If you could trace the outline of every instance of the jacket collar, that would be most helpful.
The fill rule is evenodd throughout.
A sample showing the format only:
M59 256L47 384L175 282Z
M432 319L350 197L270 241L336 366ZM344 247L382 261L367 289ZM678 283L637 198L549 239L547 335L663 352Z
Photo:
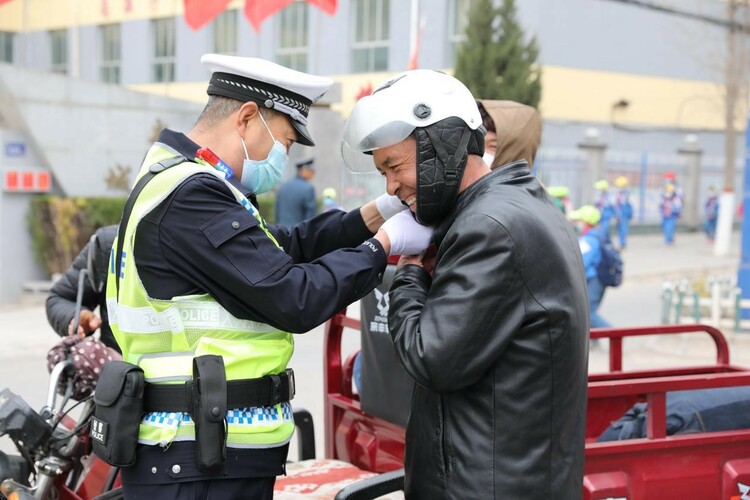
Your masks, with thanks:
M201 146L196 143L186 136L185 134L168 129L163 129L159 135L157 141L170 147L188 160L192 162L196 161L196 152Z
M157 141L167 145L192 162L196 162L196 153L201 146L193 141L183 133L174 131L169 129L163 129L160 133ZM241 183L236 175L227 181L247 197L257 208L257 202L254 195L246 188Z
M527 180L532 177L529 169L528 164L525 160L518 160L499 167L488 174L482 177L468 187L458 195L455 207L435 226L434 240L435 244L439 246L458 214L475 198L490 186L496 184L501 184L520 179Z

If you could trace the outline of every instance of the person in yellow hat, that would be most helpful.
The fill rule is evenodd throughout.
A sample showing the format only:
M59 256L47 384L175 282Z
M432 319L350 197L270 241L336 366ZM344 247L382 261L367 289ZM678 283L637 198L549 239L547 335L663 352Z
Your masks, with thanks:
M323 208L323 212L326 212L330 210L335 210L340 209L340 207L336 200L337 196L336 190L332 187L328 187L323 190L322 194L323 200L322 199Z
M569 213L569 219L575 222L579 235L579 245L581 250L587 283L589 310L590 328L598 328L613 326L598 313L606 288L600 279L598 270L602 257L602 252L605 236L600 226L601 216L600 212L594 205L585 205Z
M609 190L609 185L608 181L601 179L594 183L594 187L596 191L593 206L598 209L601 215L601 219L600 224L603 234L608 235L610 223L615 216L615 210L611 194Z
M569 197L569 188L565 186L548 186L546 189L548 194L549 194L555 204L562 213L565 214L569 211L569 204L570 206Z
M630 195L628 186L629 184L627 177L621 176L614 181L617 188L614 201L615 216L617 219L617 224L620 248L623 249L627 247L627 238L629 231L629 224L633 214L633 210L630 199Z

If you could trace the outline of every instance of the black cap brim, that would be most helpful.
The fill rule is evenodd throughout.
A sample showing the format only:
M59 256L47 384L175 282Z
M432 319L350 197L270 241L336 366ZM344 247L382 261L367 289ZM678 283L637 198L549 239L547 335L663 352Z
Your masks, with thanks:
M298 137L296 142L303 145L308 146L316 146L306 126L299 122L295 120L290 118L291 123L297 132Z

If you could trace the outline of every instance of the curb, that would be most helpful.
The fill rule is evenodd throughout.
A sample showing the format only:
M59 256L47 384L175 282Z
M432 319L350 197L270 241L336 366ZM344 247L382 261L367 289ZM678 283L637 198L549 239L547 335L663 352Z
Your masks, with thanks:
M687 279L690 281L696 281L702 278L713 275L732 276L736 276L738 269L738 265L696 268L695 267L672 270L656 273L646 274L624 275L623 284L647 284L662 283L666 281L670 281L677 282L683 279Z

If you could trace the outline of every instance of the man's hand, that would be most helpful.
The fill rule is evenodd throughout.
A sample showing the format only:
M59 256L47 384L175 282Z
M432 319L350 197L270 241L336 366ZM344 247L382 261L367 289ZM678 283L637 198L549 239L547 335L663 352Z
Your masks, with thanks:
M436 248L434 244L431 244L426 250L416 255L402 255L397 264L397 269L400 269L407 265L417 265L424 268L431 276L435 268L436 252Z
M430 244L433 233L433 228L422 225L417 222L411 212L406 211L402 211L391 218L382 225L375 238L379 240L389 255L414 255L419 253L426 249Z
M424 268L423 262L424 252L416 255L401 255L397 264L397 270L401 269L407 265L416 265Z
M95 332L102 324L102 320L90 310L82 310L80 314L78 330L76 333L78 337L83 338ZM75 317L70 322L68 328L68 335L74 335L73 329L75 324Z

